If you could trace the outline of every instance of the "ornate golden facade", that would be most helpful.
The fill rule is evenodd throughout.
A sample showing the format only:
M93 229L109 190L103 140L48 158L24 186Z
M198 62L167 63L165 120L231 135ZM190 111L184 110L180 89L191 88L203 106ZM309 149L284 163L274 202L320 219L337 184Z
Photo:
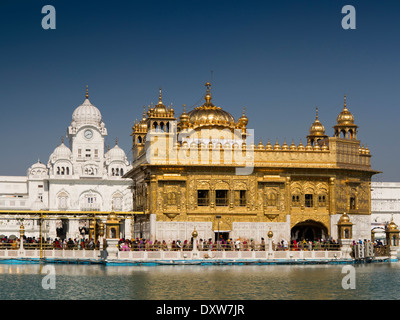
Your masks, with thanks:
M285 142L281 145L276 141L273 145L269 140L265 146L261 141L256 145L254 141L254 132L248 128L249 119L244 114L236 121L232 115L211 102L210 84L206 83L205 103L186 113L185 107L180 117L176 119L174 109L163 104L160 90L159 103L144 110L142 120L134 124L132 133L134 162L133 169L125 175L132 178L134 211L144 211L144 215L137 216L135 222L135 236L160 240L189 239L195 227L200 238L215 238L216 233L225 238L253 238L257 241L266 236L269 230L273 231L275 241L295 239L337 238L337 223L340 216L345 212L349 215L353 224L353 237L370 238L370 222L371 204L370 187L371 177L378 172L371 169L371 154L367 147L362 146L357 138L358 127L345 102L343 109L338 115L333 137L327 136L318 115L310 127L306 145Z

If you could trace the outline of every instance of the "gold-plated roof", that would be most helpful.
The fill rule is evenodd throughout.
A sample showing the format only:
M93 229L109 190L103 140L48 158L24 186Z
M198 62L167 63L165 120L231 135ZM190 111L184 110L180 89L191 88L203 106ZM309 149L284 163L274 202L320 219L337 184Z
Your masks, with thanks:
M208 82L206 83L207 91L205 97L206 102L202 105L196 108L188 113L189 121L193 128L204 126L219 126L226 127L235 128L236 122L233 116L229 112L225 111L221 108L216 106L211 102L212 98L210 91L211 84Z

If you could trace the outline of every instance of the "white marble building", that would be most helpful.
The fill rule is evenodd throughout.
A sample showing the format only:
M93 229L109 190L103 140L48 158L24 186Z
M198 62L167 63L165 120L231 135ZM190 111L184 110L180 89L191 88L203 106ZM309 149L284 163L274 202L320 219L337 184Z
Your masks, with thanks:
M395 223L399 226L400 224L400 182L371 182L371 228L377 232L377 237L381 238L385 237L383 231L386 225L391 222L392 218Z
M107 151L105 149L105 139L107 131L99 109L90 102L86 92L86 98L82 105L78 106L73 113L71 123L67 130L68 147L62 140L50 156L47 165L39 161L28 168L26 176L0 176L0 233L7 236L14 235L19 237L19 220L26 211L44 210L53 211L60 211L60 215L66 213L88 211L104 212L117 211L132 211L132 195L129 188L131 183L130 179L122 179L123 174L130 170L131 166L124 151L118 146L117 141L114 147ZM46 236L53 239L58 236L76 238L79 234L79 228L88 227L88 221L84 219L53 219L46 222ZM24 219L25 232L27 236L39 236L39 229L37 220ZM15 214L15 211L21 211L21 215ZM13 212L12 216L6 213Z

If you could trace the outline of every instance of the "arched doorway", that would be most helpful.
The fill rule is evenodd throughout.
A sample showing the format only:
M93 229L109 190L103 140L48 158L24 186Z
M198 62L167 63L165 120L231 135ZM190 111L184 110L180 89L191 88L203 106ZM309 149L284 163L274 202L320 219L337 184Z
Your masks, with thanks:
M296 224L291 230L291 240L295 240L300 241L304 240L309 240L314 241L312 240L327 239L328 237L328 230L325 225L319 222L312 220L307 220Z

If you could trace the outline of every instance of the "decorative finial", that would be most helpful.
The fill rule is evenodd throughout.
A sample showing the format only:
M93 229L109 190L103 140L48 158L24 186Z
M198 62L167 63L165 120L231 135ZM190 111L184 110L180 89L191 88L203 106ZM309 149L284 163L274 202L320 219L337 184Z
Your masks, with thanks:
M88 85L86 85L86 99L90 98L89 97L88 90Z
M143 118L146 118L146 107L147 106L143 105Z
M205 98L206 102L209 103L211 99L210 89L211 85L208 81L205 85L207 88L207 92Z
M61 139L62 145L64 141L64 138L62 136Z
M115 145L119 144L118 143L118 138L116 138L115 141Z
M107 151L109 151L110 150L110 146L108 145L107 147Z
M243 108L243 116L245 116L245 105Z
M344 108L347 108L346 97L346 93L344 96Z
M161 86L159 89L159 103L157 104L162 104L162 95Z
M318 120L318 107L316 107L316 120Z
M184 103L183 105L183 113L186 113L185 109L186 105Z

